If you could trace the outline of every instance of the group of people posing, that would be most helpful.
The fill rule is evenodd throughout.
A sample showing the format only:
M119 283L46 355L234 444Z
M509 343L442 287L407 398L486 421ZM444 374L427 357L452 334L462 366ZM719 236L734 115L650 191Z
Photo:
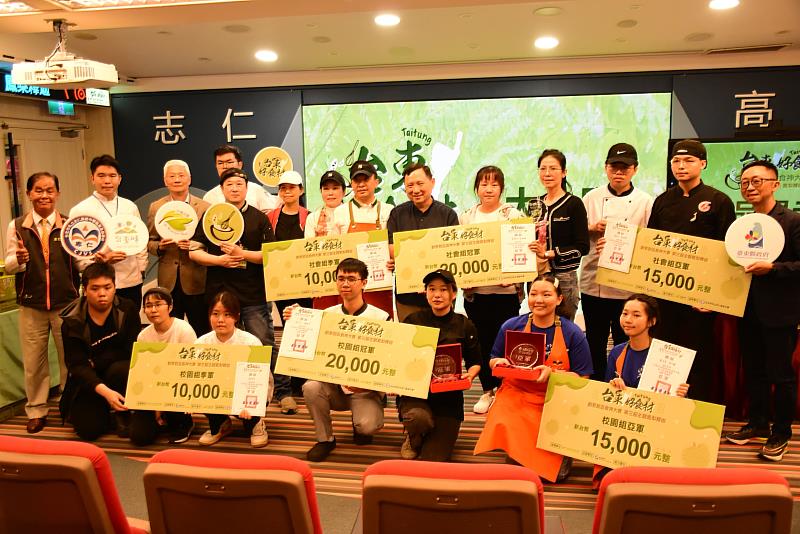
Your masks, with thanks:
M349 168L349 183L334 169L323 174L319 184L324 205L312 213L302 206L303 179L293 170L281 175L277 199L246 178L239 149L225 144L213 153L220 184L200 199L189 192L192 177L187 163L173 159L164 165L164 183L169 193L151 205L146 219L151 233L148 249L135 256L103 249L90 260L77 260L61 249L60 230L66 218L56 210L59 178L45 171L30 176L26 187L33 211L12 221L7 231L5 271L16 274L27 400L28 432L37 433L47 424L49 382L47 343L51 331L61 359L61 413L82 439L92 440L113 429L140 445L151 443L165 430L173 444L189 440L195 424L191 414L127 410L124 400L133 341L275 346L271 304L265 297L261 245L268 242L387 228L391 253L394 232L515 219L525 214L503 200L505 177L497 166L482 167L473 179L477 205L460 215L431 196L436 181L426 165L411 165L402 172L408 201L393 207L376 199L377 171L369 161L357 161ZM596 284L596 276L605 227L613 218L666 231L720 240L735 217L732 200L700 180L707 161L705 147L696 140L675 143L669 162L677 184L654 199L633 185L639 162L635 148L622 142L611 147L604 166L608 182L579 198L568 192L566 156L556 149L545 150L538 159L538 174L546 193L531 202L544 233L528 246L537 255L539 276L529 284L462 288L466 317L454 311L458 288L454 274L440 269L424 276L425 293L364 292L368 276L366 264L354 258L344 259L335 270L337 296L274 303L285 321L298 306L439 328L439 345L460 343L466 379L479 378L483 392L472 410L488 416L474 453L499 449L551 482L562 479L569 473L570 460L535 447L549 374L568 373L609 382L614 388L637 387L653 336L698 351L689 378L676 394L711 401L715 368L712 312ZM744 269L754 276L739 334L750 404L749 422L726 438L736 444L760 439L763 459L781 460L789 442L798 388L791 363L800 315L800 216L775 201L779 172L769 160L747 163L741 174L741 195L756 211L774 217L787 235L785 248L776 262L757 262ZM336 448L330 410L351 410L355 444L368 444L383 425L386 393L270 373L269 395L286 415L297 413L296 397L301 391L314 424L317 443L307 453L309 461L323 461ZM463 392L430 393L427 399L397 396L398 411L406 432L399 452L403 459L449 460L465 414ZM210 204L226 201L241 210L244 233L235 245L211 243L200 227L192 239L177 242L161 238L155 230L155 213L167 201L187 201L201 219ZM117 195L122 176L118 161L106 155L95 158L90 165L94 193L70 210L70 215L88 214L104 222L121 213L140 215L134 203ZM541 332L546 336L546 357L537 380L497 379L491 369L506 364L505 331ZM201 445L212 445L233 431L233 420L227 415L207 414L209 429L199 437ZM265 420L243 412L238 414L254 448L269 443ZM158 258L158 285L141 294L148 253ZM580 303L587 332L573 322ZM142 331L138 312L142 306L150 324ZM612 214L606 207L612 197L617 207ZM529 312L519 315L526 295ZM353 198L343 203L348 185Z

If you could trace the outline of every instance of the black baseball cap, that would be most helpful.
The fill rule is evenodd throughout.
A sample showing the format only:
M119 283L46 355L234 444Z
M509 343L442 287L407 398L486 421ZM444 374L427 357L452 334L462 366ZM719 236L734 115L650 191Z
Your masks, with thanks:
M694 156L702 160L707 160L707 152L705 146L700 141L691 139L681 140L674 145L672 151L671 158L680 155Z
M455 288L457 285L455 279L453 275L450 271L443 269L438 269L427 274L423 279L423 284L426 286L435 279L440 279L444 281L449 284L452 284Z
M326 183L324 182L333 181L340 185L343 189L346 186L345 181L342 175L338 172L334 170L330 170L325 172L320 179L320 188Z
M373 164L365 160L358 160L350 167L349 171L351 180L359 176L364 176L368 178L372 176L377 174L377 171Z
M636 150L632 145L625 143L617 143L610 148L607 155L606 164L622 163L626 165L638 165L638 156Z
M241 178L247 181L247 176L245 172L241 169L237 168L228 168L221 174L220 179L220 185L224 184L225 181L230 178L237 177Z

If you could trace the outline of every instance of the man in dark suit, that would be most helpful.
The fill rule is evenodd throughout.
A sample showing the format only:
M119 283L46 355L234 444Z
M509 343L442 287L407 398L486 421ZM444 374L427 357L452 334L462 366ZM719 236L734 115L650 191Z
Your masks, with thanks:
M205 210L210 206L207 202L189 193L191 182L191 174L187 163L180 160L169 160L164 167L164 182L169 194L152 203L149 208L147 221L150 235L148 246L149 253L158 257L158 285L171 291L174 306L170 315L183 319L184 314L197 335L201 335L209 331L208 318L204 299L206 282L206 267L191 260L189 256L190 239L177 241L161 238L155 228L155 216L159 209L168 201L179 201L188 203L201 221Z
M753 206L755 212L769 215L779 223L785 235L785 246L775 262L758 261L747 266L745 270L753 275L744 316L740 322L739 334L747 388L750 397L749 420L741 429L726 436L727 441L743 445L751 441L766 442L759 453L762 458L779 462L785 453L792 434L791 425L796 411L797 381L792 365L792 357L796 345L800 320L800 215L776 202L774 194L780 184L777 168L770 161L753 161L743 168L740 182L742 197ZM774 419L770 430L770 417L774 402Z

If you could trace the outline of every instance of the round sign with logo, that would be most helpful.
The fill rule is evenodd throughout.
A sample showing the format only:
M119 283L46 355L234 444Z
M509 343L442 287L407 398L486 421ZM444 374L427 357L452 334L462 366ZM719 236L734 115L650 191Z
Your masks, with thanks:
M254 158L253 163L253 172L255 177L262 183L268 186L277 187L281 175L285 172L293 169L292 159L286 151L279 147L270 146L261 149Z
M193 237L199 221L197 214L190 204L180 201L168 201L157 210L154 221L156 232L164 239L169 239L175 241L189 240Z
M72 256L79 259L89 258L98 252L105 246L107 237L106 229L99 219L89 215L77 215L67 220L62 227L61 238L62 247Z
M146 250L149 237L149 233L145 224L139 217L128 214L120 214L111 218L108 224L108 248L113 251L123 252L127 255L134 255Z
M235 244L242 237L244 230L244 220L242 214L236 206L228 203L218 203L209 207L204 214L202 223L204 233L209 240L216 245L229 244Z
M779 256L783 249L785 242L785 236L782 228L776 220L766 214L752 213L743 216L732 223L726 233L725 240L725 247L731 259L739 265L746 266L759 261L772 262Z

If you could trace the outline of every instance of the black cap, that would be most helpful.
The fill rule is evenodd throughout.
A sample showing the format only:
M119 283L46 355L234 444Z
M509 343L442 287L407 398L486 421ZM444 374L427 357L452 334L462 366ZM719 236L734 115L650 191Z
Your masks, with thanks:
M671 157L682 155L694 156L702 160L707 160L707 154L705 146L699 140L688 139L677 142L673 147Z
M362 175L368 178L372 176L377 174L376 168L369 162L365 160L358 160L349 168L350 176L351 180L357 177Z
M220 179L220 185L224 184L227 179L234 177L238 177L242 178L247 182L247 176L243 170L238 168L228 168L221 174Z
M638 156L636 150L632 145L625 143L617 143L610 148L607 155L606 164L622 163L626 165L638 165Z
M330 170L325 172L320 179L320 187L324 186L324 182L333 181L340 185L343 189L346 186L345 181L341 174L334 170Z
M438 278L444 280L445 282L454 286L457 286L455 279L453 275L450 271L443 269L438 269L427 274L423 279L423 284L426 286L433 280Z

